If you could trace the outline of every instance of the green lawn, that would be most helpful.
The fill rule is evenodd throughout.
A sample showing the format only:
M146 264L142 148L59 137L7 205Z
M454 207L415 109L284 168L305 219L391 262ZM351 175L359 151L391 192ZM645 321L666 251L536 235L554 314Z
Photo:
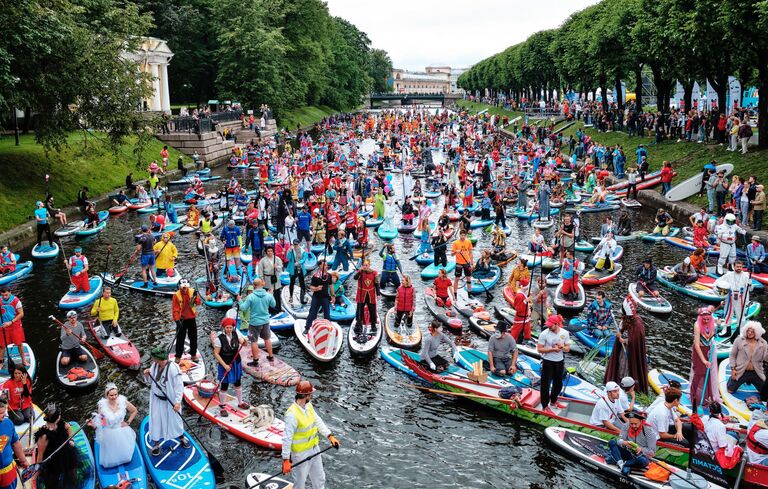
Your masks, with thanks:
M311 126L320 121L324 118L339 112L326 106L307 106L287 111L283 116L277 118L277 125L278 129L286 128L291 131L295 131L298 123L303 128Z
M0 138L0 165L5 175L0 181L0 231L5 231L28 220L33 213L35 200L43 200L46 190L45 175L50 174L49 188L56 200L57 205L63 207L74 204L79 187L88 186L91 196L98 196L123 185L126 176L130 171L134 171L134 181L148 178L147 165L154 159L160 159L159 153L165 143L155 138L148 144L138 164L137 155L133 154L135 139L129 138L116 154L91 135L84 143L82 132L69 135L68 146L59 151L46 154L42 146L35 143L33 135L22 136L20 145L16 147L13 136ZM169 147L169 163L174 168L179 152Z
M635 166L636 162L635 152L639 144L643 144L647 150L651 171L660 169L664 161L671 161L673 169L678 173L672 183L674 185L702 171L703 166L714 159L720 164L725 163L731 163L735 166L732 175L738 175L744 177L755 174L758 182L768 182L768 150L759 151L752 148L745 156L739 152L732 152L726 151L727 146L721 146L717 144L700 144L693 142L679 142L665 140L660 144L656 146L654 137L630 137L624 132L611 132L601 133L593 128L587 128L586 133L594 140L608 146L614 146L618 144L623 147L629 166ZM578 129L583 128L583 122L578 122L563 132L565 138L575 134ZM695 202L699 202L698 198L689 199Z

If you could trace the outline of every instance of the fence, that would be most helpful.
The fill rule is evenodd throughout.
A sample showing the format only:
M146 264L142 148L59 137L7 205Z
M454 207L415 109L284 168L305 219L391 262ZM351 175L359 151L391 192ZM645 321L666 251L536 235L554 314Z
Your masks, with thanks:
M169 122L169 130L172 132L183 132L199 134L210 132L214 130L215 125L219 123L237 121L241 119L243 112L239 110L213 113L208 117L198 118L188 116L172 118Z

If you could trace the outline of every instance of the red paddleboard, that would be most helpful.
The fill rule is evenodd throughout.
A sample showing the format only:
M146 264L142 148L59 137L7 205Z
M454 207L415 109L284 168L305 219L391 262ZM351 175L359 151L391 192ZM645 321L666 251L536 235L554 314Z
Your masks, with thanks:
M275 418L268 425L254 428L253 418L251 411L252 406L242 409L238 407L236 399L228 394L224 394L225 400L224 408L227 413L226 417L220 417L221 408L218 391L213 398L200 397L196 384L185 387L183 394L183 398L196 412L240 438L263 447L278 450L282 449L282 441L285 424L282 420Z
M514 297L515 299L516 292L513 288L509 286L505 286L503 289L503 295L506 300L509 304L514 306Z
M104 352L116 363L121 366L127 368L138 369L141 364L141 356L135 345L126 337L124 332L121 336L110 335L106 340L102 335L104 331L103 326L99 324L97 320L92 320L87 323L96 341Z
M128 210L128 206L124 205L120 205L116 206L113 206L108 209L109 214L117 214L122 213Z

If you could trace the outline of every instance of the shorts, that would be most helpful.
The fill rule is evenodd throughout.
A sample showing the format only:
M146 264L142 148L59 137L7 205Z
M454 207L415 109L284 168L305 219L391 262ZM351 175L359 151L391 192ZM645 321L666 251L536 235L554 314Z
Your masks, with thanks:
M257 342L259 338L260 338L266 341L270 339L270 332L271 332L268 322L267 324L255 325L249 325L248 330L248 339L252 342Z
M298 229L297 232L297 239L300 241L305 241L309 242L311 239L309 230Z
M5 347L10 344L14 344L19 346L23 344L25 340L25 337L23 329L19 324L13 324L5 329L4 334L0 334L0 347L6 348Z
M472 273L472 266L469 264L457 264L455 270L455 276L458 277L462 277L462 274L466 276L467 277L471 277Z
M156 258L154 254L142 254L141 257L140 262L142 267L154 266L155 264Z
M494 359L494 365L497 371L500 370L505 370L503 371L509 372L512 364L512 360L511 357L507 357L509 358L501 359Z
M79 345L71 349L61 349L62 358L70 358L74 357L77 358L86 354L82 347Z
M233 258L239 258L240 256L240 247L237 247L233 248L225 248L225 257L227 260Z

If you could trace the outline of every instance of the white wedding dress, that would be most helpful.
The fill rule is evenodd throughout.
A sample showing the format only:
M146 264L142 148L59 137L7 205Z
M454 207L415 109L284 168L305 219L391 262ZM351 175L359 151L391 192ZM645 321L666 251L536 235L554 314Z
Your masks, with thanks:
M99 458L98 463L106 469L130 462L133 456L136 438L136 434L130 426L120 426L126 417L127 398L119 394L117 401L117 411L113 411L108 404L108 399L102 398L98 403L99 413L95 421L97 427L96 438L100 445Z

